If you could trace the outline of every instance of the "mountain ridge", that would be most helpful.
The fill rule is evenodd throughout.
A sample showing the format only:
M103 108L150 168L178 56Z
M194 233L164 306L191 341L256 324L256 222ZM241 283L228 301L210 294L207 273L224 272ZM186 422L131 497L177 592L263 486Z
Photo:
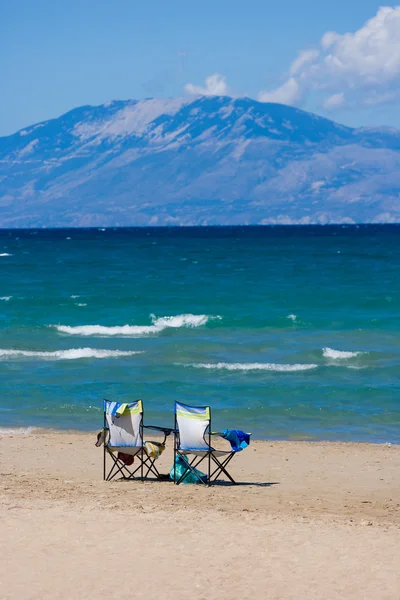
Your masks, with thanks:
M128 100L115 100L101 105L77 107L57 118L35 124L0 139L0 227L53 227L72 226L281 224L388 222L400 222L400 131L384 128L350 128L311 113L280 104L262 103L246 98L216 97Z

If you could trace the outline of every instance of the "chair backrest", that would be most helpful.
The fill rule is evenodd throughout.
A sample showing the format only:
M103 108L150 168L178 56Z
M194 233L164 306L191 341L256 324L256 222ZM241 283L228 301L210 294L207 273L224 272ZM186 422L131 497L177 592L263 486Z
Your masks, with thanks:
M143 408L141 400L131 403L120 403L104 400L104 415L109 431L108 447L142 447L143 443Z
M211 418L210 407L194 407L175 402L175 420L179 435L179 449L184 450L201 450L208 451L211 446L206 442L205 437L206 430L210 425Z

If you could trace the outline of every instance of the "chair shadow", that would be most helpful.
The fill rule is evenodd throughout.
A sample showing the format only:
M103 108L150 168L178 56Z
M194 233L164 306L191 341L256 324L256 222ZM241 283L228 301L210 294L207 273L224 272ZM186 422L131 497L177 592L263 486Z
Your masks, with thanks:
M151 483L163 483L167 482L171 483L171 481L169 477L164 477L159 479L155 477L146 477L142 481L140 477L135 477L131 478L125 477L119 477L121 478L116 478L114 481L122 483L123 482L130 482Z
M280 482L237 482L233 484L229 481L218 480L212 484L213 486L230 487L248 486L259 487L270 487L276 485L280 485Z
M217 486L218 487L237 487L241 486L264 487L271 487L276 485L280 485L280 482L236 482L234 485L231 481L218 480L213 482L211 487ZM146 478L143 482L152 483L174 483L170 478L164 477L162 479L158 479L151 477L153 478ZM124 478L120 478L114 480L117 482L142 482L140 478ZM200 483L193 485L201 485Z

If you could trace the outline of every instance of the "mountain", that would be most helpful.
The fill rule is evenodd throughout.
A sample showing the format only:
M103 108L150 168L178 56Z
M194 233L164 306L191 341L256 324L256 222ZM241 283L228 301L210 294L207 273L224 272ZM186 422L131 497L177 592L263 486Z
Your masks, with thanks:
M140 101L113 101L97 107L83 106L54 119L34 125L9 136L0 138L0 227L17 227L238 224L389 222L400 222L400 131L384 128L352 129L303 111L283 105L257 102L248 98L203 97L194 99L148 99Z

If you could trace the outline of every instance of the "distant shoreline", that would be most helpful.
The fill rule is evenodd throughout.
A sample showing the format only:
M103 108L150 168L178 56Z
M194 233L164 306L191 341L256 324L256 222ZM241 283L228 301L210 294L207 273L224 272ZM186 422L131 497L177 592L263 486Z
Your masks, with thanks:
M371 441L328 439L305 439L297 438L293 439L285 438L263 438L252 436L251 441L263 444L300 444L302 445L309 444L313 446L318 445L343 446L347 447L349 445L364 447L371 446L392 447L400 447L400 443L387 441ZM60 429L48 427L39 427L33 426L0 428L0 438L21 437L36 435L41 436L59 435L60 436L87 436L92 435L94 441L97 433L103 428L100 423L98 428L90 429ZM156 438L159 436L151 434L150 429L147 437Z
M329 229L347 230L351 229L355 230L378 229L397 229L400 225L400 221L391 223L372 223L368 222L352 223L303 224L262 224L206 225L138 225L118 226L108 225L86 226L74 226L70 225L51 227L34 226L30 227L4 227L0 226L0 233L5 232L25 232L38 231L42 232L63 231L99 231L103 232L108 231L151 231L214 230L238 230L248 231L252 229L261 230L272 230L277 229L288 230L293 229L300 230L311 230L316 229L325 231Z

